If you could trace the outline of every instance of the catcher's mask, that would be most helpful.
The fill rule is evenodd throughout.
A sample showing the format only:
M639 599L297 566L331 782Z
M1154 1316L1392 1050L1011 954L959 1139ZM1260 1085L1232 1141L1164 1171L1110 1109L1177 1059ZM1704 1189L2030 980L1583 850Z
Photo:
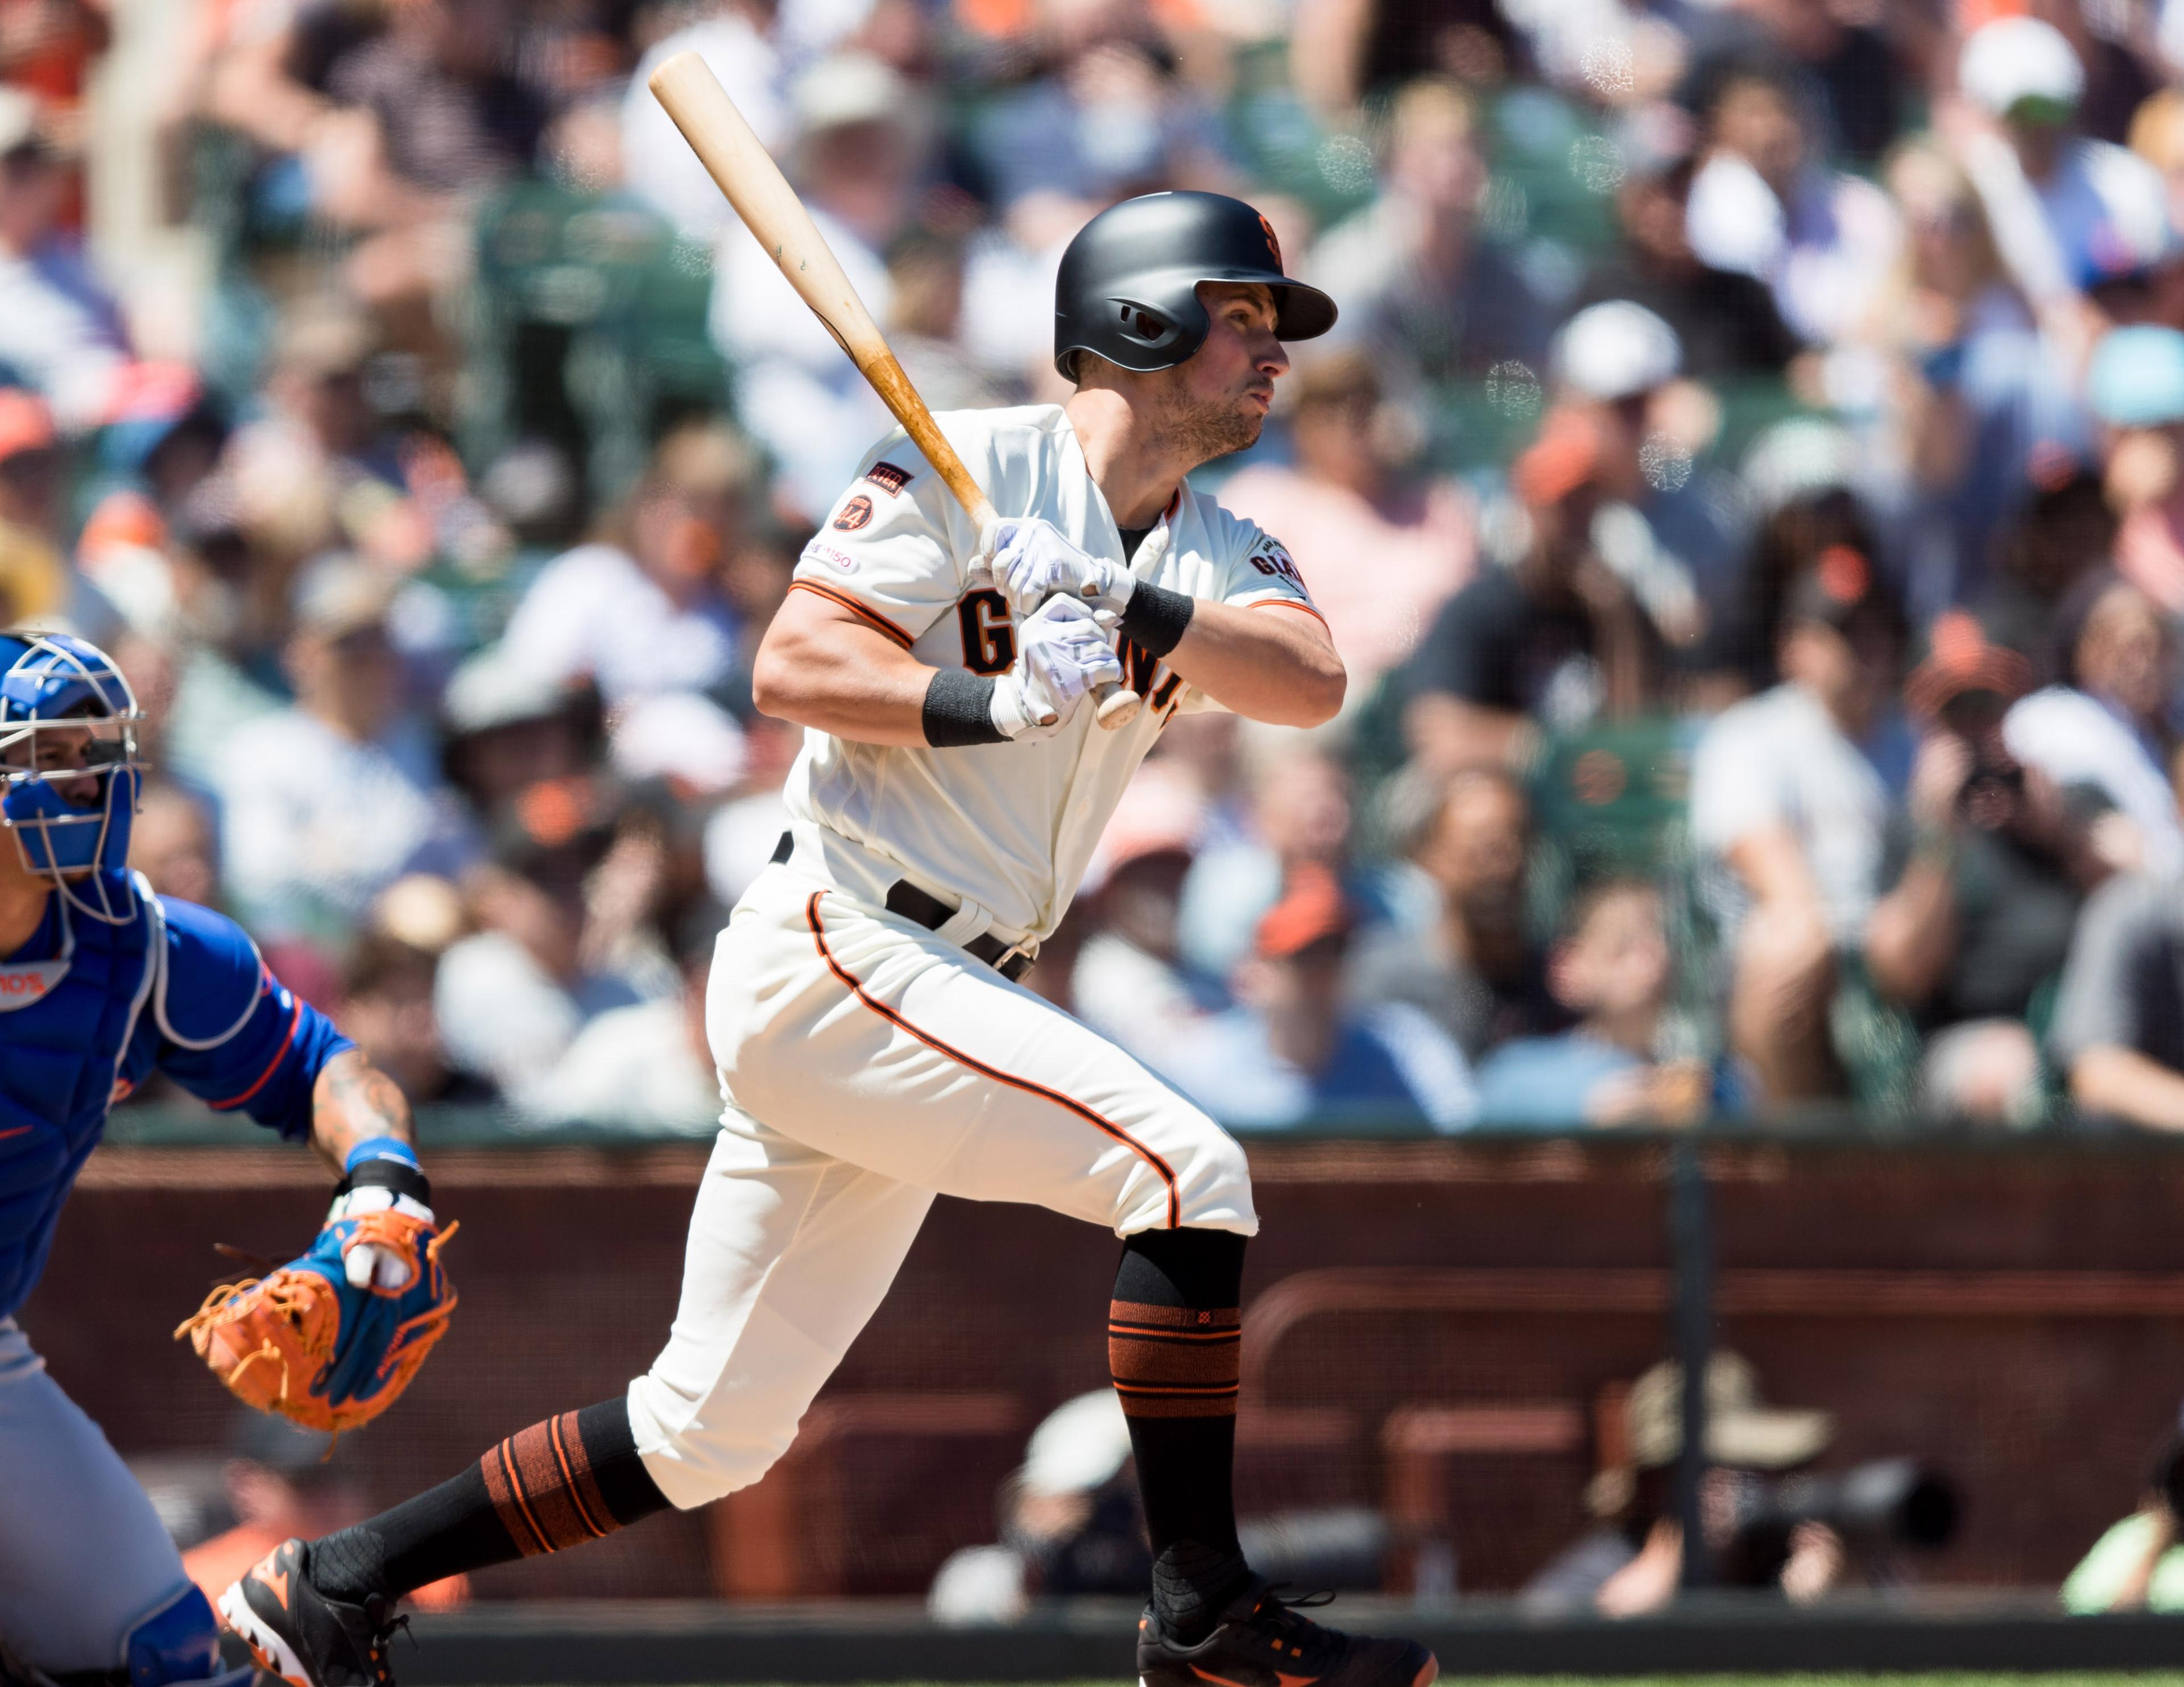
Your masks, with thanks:
M0 823L12 832L22 860L30 871L50 879L69 905L100 921L118 925L136 917L137 899L125 872L131 826L138 804L145 765L138 755L136 727L143 715L126 681L108 655L84 640L63 633L0 633Z

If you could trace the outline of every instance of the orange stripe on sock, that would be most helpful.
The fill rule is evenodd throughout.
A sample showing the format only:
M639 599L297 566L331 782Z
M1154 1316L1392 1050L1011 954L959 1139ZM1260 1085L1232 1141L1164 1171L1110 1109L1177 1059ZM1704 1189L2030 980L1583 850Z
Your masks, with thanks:
M505 1439L481 1460L481 1470L500 1520L523 1556L538 1556L549 1549L522 1494L509 1453L509 1443Z
M1156 1172L1167 1188L1167 1228L1180 1228L1179 1194L1175 1172L1163 1158L1086 1105L1038 1083L1006 1073L922 1031L896 1011L870 995L860 981L836 959L827 942L819 909L823 893L813 893L807 903L807 921L819 954L828 967L864 1006L944 1056L989 1078L1055 1103L1127 1146Z
M609 1530L597 1521L583 1492L583 1478L589 1476L589 1464L577 1423L577 1415L572 1411L549 1421L549 1437L571 1500L581 1523L593 1539L603 1537Z
M505 1445L511 1448L518 1488L548 1551L560 1551L598 1536L600 1532L588 1525L576 1499L554 1432L554 1419L521 1430Z
M1234 1334L1241 1326L1240 1308L1195 1309L1116 1300L1111 1302L1110 1322L1177 1334L1202 1333L1211 1339Z
M1109 1358L1111 1374L1126 1416L1142 1417L1214 1417L1234 1415L1240 1390L1241 1332L1240 1309L1185 1309L1116 1300L1110 1305Z

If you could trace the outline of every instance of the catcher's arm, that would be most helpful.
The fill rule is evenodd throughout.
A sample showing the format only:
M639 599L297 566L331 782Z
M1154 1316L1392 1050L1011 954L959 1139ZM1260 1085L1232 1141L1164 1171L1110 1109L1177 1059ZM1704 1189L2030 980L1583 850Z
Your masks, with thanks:
M383 1139L414 1145L415 1130L410 1104L393 1079L373 1066L360 1051L352 1047L335 1055L319 1072L313 1087L311 1142L320 1155L341 1172L349 1170L349 1156L359 1145Z
M410 1111L398 1088L317 1011L278 984L239 927L211 911L162 898L167 955L152 1018L159 1029L159 1067L219 1109L241 1111L292 1139L308 1139L340 1175L319 1233L297 1258L264 1278L219 1287L179 1329L220 1379L244 1401L315 1428L344 1429L366 1422L397 1398L445 1328L455 1300L438 1256L454 1226L437 1222L432 1190L416 1157Z

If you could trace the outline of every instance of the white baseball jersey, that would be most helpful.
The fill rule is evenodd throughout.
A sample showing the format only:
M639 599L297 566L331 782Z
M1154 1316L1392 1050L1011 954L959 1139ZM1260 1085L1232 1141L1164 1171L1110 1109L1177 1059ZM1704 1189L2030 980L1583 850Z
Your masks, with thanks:
M1103 731L1089 704L1053 738L945 749L873 746L810 730L784 794L801 842L815 827L862 847L933 893L984 909L990 930L1007 941L1041 941L1059 922L1122 793L1166 722L1179 711L1218 706L1126 639L1121 648L1127 682L1147 705L1128 728ZM793 587L828 597L932 666L996 675L1011 667L1017 652L1006 600L971 567L978 542L968 519L922 455L899 430L867 454L857 479L800 559ZM1002 516L1040 516L1087 553L1123 564L1123 539L1061 406L942 413L939 426ZM1276 539L1185 485L1128 564L1136 578L1197 598L1318 615L1294 562Z
M714 1157L694 1205L682 1295L666 1347L627 1394L631 1428L649 1474L675 1505L690 1508L756 1481L789 1445L816 1395L887 1290L934 1195L1037 1203L1117 1233L1195 1226L1251 1235L1258 1227L1245 1153L1203 1111L1130 1055L960 946L983 930L1014 944L1042 939L1059 920L1123 788L1168 718L1206 702L1146 653L1125 646L1125 672L1147 704L1129 728L1103 732L1088 700L1063 731L1044 741L939 749L878 747L810 731L787 789L795 848L749 886L718 940L706 995L707 1029L727 1104ZM898 433L877 448L799 564L794 588L822 593L930 665L998 675L1016 660L1014 628L1004 598L969 567L977 536L926 460ZM1123 543L1061 409L1045 407L944 415L941 426L1002 515L1044 516L1082 548L1120 563ZM1289 556L1260 530L1184 488L1132 560L1138 578L1199 597L1314 614ZM938 932L884 910L887 888L903 877L960 906Z

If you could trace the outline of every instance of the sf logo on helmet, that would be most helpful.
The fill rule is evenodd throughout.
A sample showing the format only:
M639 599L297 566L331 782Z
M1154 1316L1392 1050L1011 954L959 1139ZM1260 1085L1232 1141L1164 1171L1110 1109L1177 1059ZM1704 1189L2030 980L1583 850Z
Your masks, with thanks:
M1273 270L1279 271L1284 266L1281 251L1274 229L1264 214L1261 214L1257 219L1265 236Z

